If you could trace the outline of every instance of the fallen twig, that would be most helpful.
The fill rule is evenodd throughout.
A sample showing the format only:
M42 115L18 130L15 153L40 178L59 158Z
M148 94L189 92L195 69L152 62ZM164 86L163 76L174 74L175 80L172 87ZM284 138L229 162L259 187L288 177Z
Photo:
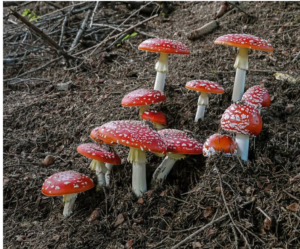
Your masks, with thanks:
M187 38L190 40L194 40L198 39L202 36L203 36L212 32L217 28L219 27L219 25L217 21L214 20L210 22L201 27L201 28L194 30L187 35Z
M11 9L13 15L18 19L28 26L30 30L31 30L45 41L52 47L58 52L56 53L63 55L67 60L71 59L75 59L67 53L51 38L47 35L41 30L33 24L29 22L26 18L22 16L18 13L15 11Z
M89 27L90 29L93 25L94 16L98 7L99 1L97 1L92 14L90 23Z
M82 23L74 40L70 48L69 52L73 50L77 44L82 35L83 32L85 28L91 12L91 10L88 10L86 14L85 18Z

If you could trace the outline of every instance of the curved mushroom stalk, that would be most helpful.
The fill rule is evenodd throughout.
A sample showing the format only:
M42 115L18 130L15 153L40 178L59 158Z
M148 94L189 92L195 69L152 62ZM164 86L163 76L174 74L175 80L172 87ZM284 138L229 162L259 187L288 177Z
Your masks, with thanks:
M105 165L106 169L107 167L107 172L105 174L105 178L106 186L109 186L110 184L110 179L111 171L113 167L113 164L107 163Z
M205 92L201 92L200 97L199 95L198 103L197 112L195 118L195 122L198 122L199 118L200 119L204 120L205 109L209 102L208 94Z
M73 208L75 201L77 197L77 193L73 194L63 195L63 202L65 203L64 206L63 215L66 217L70 216L72 213Z
M150 109L150 106L148 105L143 105L145 106L141 106L139 112L139 116L141 117L144 112Z
M160 130L166 128L164 127L167 127L162 124L155 122L151 122L153 123L153 127L157 130Z
M236 139L235 139L237 146L238 152L238 156L244 161L248 161L249 142L249 137L250 136L239 133L237 134L236 135Z
M136 148L130 147L130 150L128 156L128 161L131 162L133 167L132 172L132 189L134 193L137 197L139 197L143 195L143 193L147 191L146 172L146 162L147 164L146 156L146 152Z
M167 153L167 155L159 166L155 171L152 177L152 185L155 186L156 186L163 183L163 182L166 178L177 160L180 160L185 158L185 155L181 154Z
M106 186L105 173L107 172L107 168L106 168L104 163L100 161L93 159L90 165L90 169L93 170L95 170L96 176L97 174L98 183L96 189L96 191L100 191L100 190L102 186Z
M160 57L155 66L155 69L157 72L154 88L154 90L158 90L162 92L164 92L166 75L168 71L168 54L166 53L160 53Z

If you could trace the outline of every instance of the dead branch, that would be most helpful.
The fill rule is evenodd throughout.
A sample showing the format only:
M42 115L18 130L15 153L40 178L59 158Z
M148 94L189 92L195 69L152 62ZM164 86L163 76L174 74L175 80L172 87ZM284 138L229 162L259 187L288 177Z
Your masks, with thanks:
M213 32L215 29L219 27L219 25L217 21L214 20L210 22L201 27L201 28L194 30L187 35L187 38L190 40L195 40L200 38L200 37Z
M93 25L94 16L98 7L99 2L97 1L92 14L90 23L89 27L90 29Z
M73 50L77 44L82 35L83 32L85 28L91 12L91 10L88 10L86 14L85 18L82 23L74 40L70 48L69 52Z
M56 53L63 55L66 60L73 59L75 58L71 56L67 53L51 38L47 35L41 30L33 24L29 22L26 18L22 16L18 13L15 11L11 9L13 15L18 19L28 26L30 30L31 30L45 41L52 47L58 52Z

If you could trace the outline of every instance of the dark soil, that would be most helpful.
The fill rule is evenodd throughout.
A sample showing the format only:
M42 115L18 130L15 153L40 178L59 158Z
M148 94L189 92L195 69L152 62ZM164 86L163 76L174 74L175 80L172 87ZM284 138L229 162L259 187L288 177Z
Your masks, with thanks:
M246 242L252 248L300 248L300 84L276 80L273 74L279 72L300 79L300 57L293 62L300 49L300 2L250 2L240 3L240 7L257 18L250 17L239 11L234 11L221 20L221 27L197 41L186 40L187 33L211 21L222 2L175 2L172 13L164 13L138 28L142 33L110 48L108 43L94 53L80 66L62 64L63 60L20 78L31 80L23 81L5 81L3 90L4 116L3 152L4 156L4 248L171 248L202 227L231 211L230 215L208 227L186 242L179 248L248 248ZM149 190L139 201L131 192L131 166L126 160L128 149L122 146L116 147L124 163L113 169L111 186L96 193L94 189L78 195L73 214L68 219L62 216L63 203L61 198L42 196L41 187L46 178L59 171L74 170L85 174L96 180L96 175L88 169L90 161L76 152L77 145L90 141L89 136L91 129L113 120L138 119L138 110L120 106L121 100L126 93L139 88L153 88L155 76L154 64L158 57L156 53L146 53L136 48L144 40L154 36L179 40L186 44L192 52L190 56L170 56L166 87L167 101L152 107L161 110L167 115L168 127L187 131L204 143L207 137L218 132L225 133L220 126L221 115L230 104L235 72L233 66L237 49L214 45L213 41L218 37L229 33L248 33L267 39L276 48L273 54L257 51L250 51L246 88L263 82L271 96L271 106L262 110L263 130L259 136L250 140L249 162L243 163L236 158L192 156L177 162L161 189ZM57 56L44 42L29 32L22 45L27 28L14 18L9 18L21 24L17 26L4 20L4 59L33 47L45 46L43 50L28 55L24 63L4 64L4 79L8 79L39 67ZM211 95L204 122L194 123L198 94L184 88L185 83L194 79L205 79L219 82L225 89L224 95ZM136 10L127 10L124 3L100 5L95 15L99 23L119 24ZM149 154L147 168L148 183L161 159ZM49 22L44 33L60 29L63 18ZM78 29L86 14L74 15L68 25ZM132 17L127 23L127 28L149 17L144 13ZM56 162L48 167L41 163L48 154L54 156ZM70 82L70 89L66 91L56 91L56 84ZM74 51L78 52L88 48L81 43ZM51 37L58 43L60 32ZM5 16L9 9L4 9ZM13 35L19 32L19 37Z

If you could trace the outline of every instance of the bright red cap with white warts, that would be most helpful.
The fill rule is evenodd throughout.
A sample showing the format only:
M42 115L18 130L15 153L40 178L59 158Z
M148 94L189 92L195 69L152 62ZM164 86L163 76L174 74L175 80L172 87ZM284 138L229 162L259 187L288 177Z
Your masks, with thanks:
M275 51L271 44L267 41L258 37L252 35L246 34L228 34L222 36L218 38L214 41L214 44L224 45L238 47L243 48L247 48L264 51L271 52Z
M138 48L141 50L146 50L146 51L162 53L173 54L190 54L190 52L188 48L182 43L181 42L167 39L153 38L155 39L149 39L141 43Z
M270 102L271 102L269 93L268 93L267 89L262 86L258 85L257 85L248 89L244 94L242 98L244 101L252 104L258 107L266 107L270 106Z
M90 189L94 187L94 184L92 180L87 176L74 171L66 171L62 172L56 173L51 176L44 181L42 188L42 192L44 195L51 196L59 196L73 194L83 192Z
M173 153L184 154L202 154L203 145L198 141L193 138L191 138L184 132L179 130L173 129L164 129L157 132L160 134L167 145L167 152Z
M97 127L95 128L91 131L90 138L91 138L95 141L101 144L104 143L111 145L115 145L117 144L112 141L108 139L105 139L101 138L101 140L98 134L98 131L100 127Z
M224 88L222 87L218 84L214 82L205 80L194 80L186 83L185 88L189 89L190 90L198 91L202 92L213 93L221 94L224 93Z
M161 111L145 111L142 115L141 117L142 119L157 123L164 125L167 125L167 122L165 114Z
M106 163L114 164L115 165L119 165L121 164L121 160L119 156L112 150L111 152L107 151L104 147L97 144L89 143L85 143L87 144L82 144L77 147L77 151L82 155L88 158L93 159Z
M125 95L121 102L122 106L144 106L161 102L166 100L166 96L160 91L159 90L147 89L138 89Z
M232 156L237 154L237 145L236 143L230 136L218 134L214 134L208 138L204 144L203 149L203 154L206 158L207 157L211 156L217 153L222 153L226 156Z
M261 132L262 128L262 119L257 109L253 105L245 103L236 103L238 104L233 104L225 110L224 114L222 115L221 124L222 129L231 132L240 133L245 135L249 135L256 136Z
M154 153L159 153L166 154L166 145L165 143L158 133L142 122L140 121L112 121L101 126L98 132L100 139L108 139L119 144L147 151L147 150Z

